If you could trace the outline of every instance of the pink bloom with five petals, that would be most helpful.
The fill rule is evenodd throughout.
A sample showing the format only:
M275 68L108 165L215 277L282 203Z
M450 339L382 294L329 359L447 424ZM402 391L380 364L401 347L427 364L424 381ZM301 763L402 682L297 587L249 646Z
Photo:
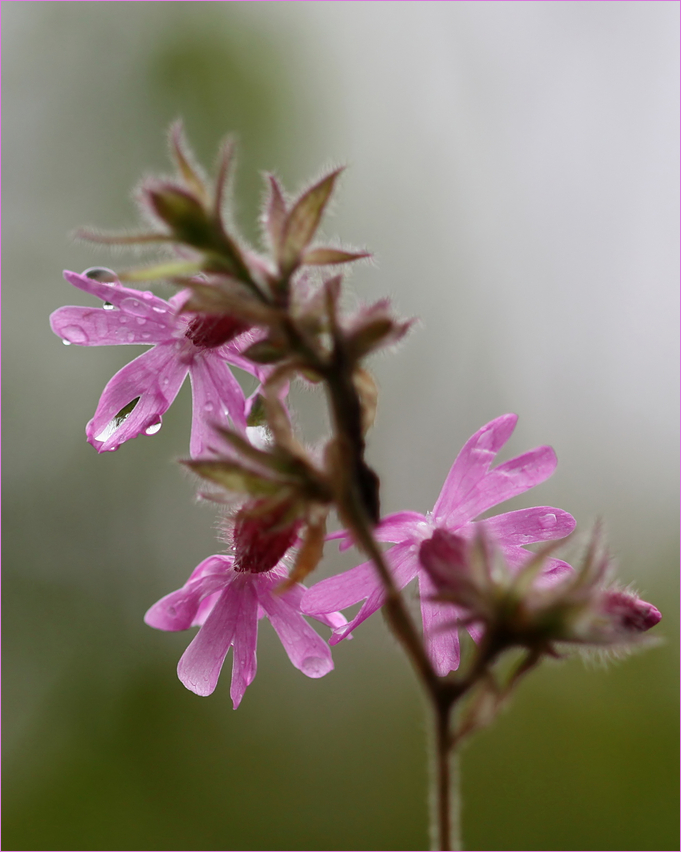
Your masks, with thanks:
M154 434L160 427L162 417L173 402L188 372L191 379L193 402L190 454L195 457L205 452L213 433L212 425L229 426L229 419L238 430L246 429L246 400L239 384L230 370L227 361L261 378L262 370L240 354L253 340L253 335L243 334L245 327L231 317L216 317L178 313L185 295L179 294L166 301L147 291L142 292L122 286L119 282L108 283L67 271L63 275L71 284L103 300L104 308L69 306L58 309L50 317L52 330L66 342L86 346L138 344L153 346L120 370L105 387L93 418L86 426L87 440L100 452L116 450L121 444L141 434ZM129 414L123 411L136 401Z
M182 588L164 597L147 611L144 622L160 630L179 631L200 624L200 629L181 658L178 667L178 676L183 684L198 695L207 696L214 691L229 648L233 647L233 664L230 694L235 710L256 673L256 652L258 620L265 616L270 620L294 666L311 678L320 678L334 668L329 646L305 620L299 606L306 588L299 583L281 595L277 589L289 574L281 564L264 571L261 558L249 567L243 556L237 563L234 556L214 555L203 561L193 572ZM348 622L339 612L324 614L307 613L329 626L338 629Z
M437 589L419 560L420 546L440 528L469 540L475 535L475 526L484 522L486 533L493 538L511 568L518 569L532 557L523 545L566 537L575 528L575 521L571 515L559 509L543 506L509 512L481 521L473 520L480 514L544 481L554 472L557 462L553 449L547 446L539 447L490 469L495 456L511 436L517 421L517 415L506 414L485 425L469 439L455 460L432 512L425 515L410 511L399 512L385 517L374 531L377 541L395 543L386 553L397 587L401 589L418 576L425 645L437 675L443 676L458 667L460 658L458 632L452 628L452 604L431 600ZM330 642L336 644L381 607L385 600L382 584L372 563L366 562L348 571L322 581L311 588L303 597L302 612L332 612L365 601L354 619L334 632ZM540 583L552 583L572 569L568 564L558 559L548 559ZM351 546L352 538L346 530L330 536L343 539L341 550ZM473 626L469 630L474 638L479 638L479 632Z

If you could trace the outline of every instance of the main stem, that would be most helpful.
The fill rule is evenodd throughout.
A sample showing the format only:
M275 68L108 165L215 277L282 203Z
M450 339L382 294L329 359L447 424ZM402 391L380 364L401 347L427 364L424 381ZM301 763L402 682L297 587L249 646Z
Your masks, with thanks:
M435 754L434 758L431 799L432 818L432 847L435 850L457 851L462 849L459 820L460 812L460 798L458 756L454 751L450 726L452 707L451 701L442 698L435 705L435 717L434 721L435 733Z

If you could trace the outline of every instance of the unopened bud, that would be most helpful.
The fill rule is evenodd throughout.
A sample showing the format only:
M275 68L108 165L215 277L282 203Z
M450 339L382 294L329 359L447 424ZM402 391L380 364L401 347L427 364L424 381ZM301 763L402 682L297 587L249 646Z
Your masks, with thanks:
M449 601L468 610L471 614L479 615L486 609L485 602L486 591L483 572L474 568L470 544L462 537L442 529L436 529L431 538L421 543L419 553L420 562L430 576L438 590L440 599Z
M235 553L234 570L238 572L251 573L264 573L274 568L291 546L296 542L302 521L299 517L290 518L291 506L287 503L283 503L269 510L265 509L263 501L257 501L244 506L237 515L233 533L233 538Z
M632 593L618 590L607 590L603 595L600 604L601 612L610 619L614 628L620 633L643 633L659 623L662 616L658 609L651 604L639 598Z
M199 249L207 250L215 247L215 231L202 204L195 196L186 190L172 184L166 183L144 187L144 196L155 213L171 230L173 235L178 241Z

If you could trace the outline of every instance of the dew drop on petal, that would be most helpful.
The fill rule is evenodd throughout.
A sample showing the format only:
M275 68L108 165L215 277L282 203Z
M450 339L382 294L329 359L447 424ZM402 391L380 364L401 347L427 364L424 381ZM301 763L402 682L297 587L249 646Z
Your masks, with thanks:
M139 299L132 297L127 297L121 301L121 309L127 310L126 312L135 316L146 316L147 308Z
M301 664L301 671L309 677L314 678L321 677L330 671L329 660L319 657L306 657Z
M105 301L103 306L104 310L106 310L111 311L109 310L114 310L114 305L111 303L107 301L106 303Z
M63 331L64 336L70 343L81 344L81 345L87 343L89 338L82 328L74 325L75 326L67 326Z
M147 339L148 340L151 336L151 334L149 333L143 333L142 335L143 339Z
M161 429L162 423L160 420L158 422L150 425L144 430L146 435L150 436L156 434Z
M150 291L147 290L142 292L142 297L146 300L150 300L154 298L154 294Z
M547 529L551 528L555 526L557 521L556 515L552 513L549 513L539 518L539 524L542 529Z
M63 345L68 346L72 345L71 344L71 341L64 339L62 339L62 341Z
M207 412L211 412L214 410L214 406L212 402L208 401L204 404L204 410Z
M162 380L162 384L165 388L166 387L168 386L170 381L168 377L164 377Z
M115 283L119 281L115 273L112 269L101 267L92 267L85 270L82 275L96 281L106 283Z
M154 306L153 307L153 311L154 311L160 314L166 313L166 309L164 307Z
M140 397L136 397L119 411L104 427L99 434L95 435L95 440L102 442L106 442L127 419L135 408L139 401ZM112 447L111 450L117 449L117 447Z
M141 326L146 324L147 320L145 318L141 317L137 317L136 320L139 326L140 325Z

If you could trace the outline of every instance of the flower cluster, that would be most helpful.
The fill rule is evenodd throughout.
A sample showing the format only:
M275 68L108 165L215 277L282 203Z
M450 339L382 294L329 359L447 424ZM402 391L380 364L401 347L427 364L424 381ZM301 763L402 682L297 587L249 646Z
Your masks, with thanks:
M486 424L468 440L453 464L431 513L404 511L380 517L379 478L365 460L365 436L373 422L378 390L364 363L369 354L404 338L412 323L395 318L387 299L363 306L349 317L342 310L342 276L323 271L365 258L368 253L317 244L314 240L340 171L333 171L292 199L270 175L263 221L268 252L260 255L236 236L224 207L233 149L224 146L215 185L209 185L186 147L179 124L172 127L170 140L178 175L143 182L138 197L153 231L139 234L89 237L111 244L163 244L176 253L173 260L117 273L102 268L63 273L70 284L103 302L102 307L64 306L51 315L52 330L66 343L87 346L134 344L151 347L122 369L107 383L85 435L98 452L113 451L132 438L156 433L188 374L192 385L193 410L188 467L215 489L209 496L233 505L225 523L227 552L202 560L182 587L158 601L144 616L150 626L171 631L199 628L179 662L178 675L185 686L201 696L213 693L230 647L234 652L230 695L236 708L255 675L258 621L265 616L272 623L293 665L309 677L322 677L334 668L329 647L304 618L308 615L332 629L332 647L383 606L431 692L444 682L463 695L473 682L450 674L460 667L459 629L464 626L481 648L482 669L508 647L522 646L534 654L555 653L555 643L610 645L631 643L661 618L656 608L610 582L606 559L592 549L579 571L551 554L555 544L535 555L527 546L562 540L575 529L574 517L561 509L541 505L481 518L489 510L545 481L557 467L551 447L541 446L493 467L495 457L511 436L518 417L508 413ZM333 433L323 446L310 450L295 433L285 397L293 380L324 385ZM327 537L367 551L370 560L306 589L302 582L322 559L328 515L334 508L347 529ZM423 631L416 630L399 592L417 577ZM180 290L167 301L129 283L167 279ZM257 390L247 399L230 367L243 369L259 380ZM362 602L349 623L340 611ZM375 542L392 545L384 554Z

